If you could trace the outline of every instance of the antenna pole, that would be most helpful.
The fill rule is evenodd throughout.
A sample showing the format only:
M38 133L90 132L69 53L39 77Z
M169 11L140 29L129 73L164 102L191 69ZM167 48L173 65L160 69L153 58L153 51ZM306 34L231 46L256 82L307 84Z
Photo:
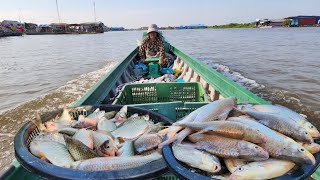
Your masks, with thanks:
M93 1L94 11L94 18L95 22L97 22L96 17L96 12L95 5L95 1Z
M56 0L56 6L57 10L58 18L59 23L61 23L61 21L59 11L58 4L58 0Z

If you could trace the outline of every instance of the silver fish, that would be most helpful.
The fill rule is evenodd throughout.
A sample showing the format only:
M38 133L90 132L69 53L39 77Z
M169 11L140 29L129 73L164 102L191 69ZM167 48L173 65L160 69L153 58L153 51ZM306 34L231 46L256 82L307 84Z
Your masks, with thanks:
M141 156L121 157L99 157L82 161L75 162L72 167L72 168L80 170L93 171L117 170L133 168L138 167L157 160L161 159L163 157L158 153L154 153L146 156Z
M253 110L244 110L243 112L253 117L261 123L270 128L281 133L290 137L296 140L304 142L309 142L309 143L313 142L313 141L312 137L308 134L306 130L297 123L286 117L279 114L272 113L266 112L261 112Z
M173 142L172 148L174 156L180 161L181 161L187 164L192 167L200 169L208 172L215 173L220 171L221 169L221 165L219 159L215 156L209 153L202 151L196 149L190 146L174 143Z
M40 158L44 158L51 162L53 164L57 166L68 168L70 168L71 165L74 161L67 149L66 146L60 143L52 141L32 141L30 144L30 152L34 155Z
M280 176L281 176L289 172L295 165L293 162L289 161L273 159L267 159L269 160L258 162L254 162L244 165L240 167L231 174L230 179L230 180L243 179L253 180L270 179Z
M306 118L295 112L286 107L278 105L254 105L252 108L258 111L263 112L279 113L280 114L283 116L285 116L299 124L300 126L304 127L309 134L313 137L315 138L320 137L320 134L316 127L306 120Z
M257 129L267 137L266 141L264 144L260 144L260 146L264 148L270 155L272 157L285 160L290 160L296 163L301 164L315 164L315 159L313 155L300 145L292 139L274 131L267 127L254 120L241 117L233 117L226 120L230 121L234 121L243 123L248 125Z

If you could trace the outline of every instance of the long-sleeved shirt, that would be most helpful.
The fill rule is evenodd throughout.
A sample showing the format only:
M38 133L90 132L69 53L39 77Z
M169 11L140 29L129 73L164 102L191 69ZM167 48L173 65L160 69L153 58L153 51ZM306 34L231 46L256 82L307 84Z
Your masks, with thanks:
M161 38L159 37L158 37L153 41L151 41L149 37L148 37L144 39L140 47L139 48L139 56L144 59L151 57L160 57L161 59L165 59L165 51L164 44Z

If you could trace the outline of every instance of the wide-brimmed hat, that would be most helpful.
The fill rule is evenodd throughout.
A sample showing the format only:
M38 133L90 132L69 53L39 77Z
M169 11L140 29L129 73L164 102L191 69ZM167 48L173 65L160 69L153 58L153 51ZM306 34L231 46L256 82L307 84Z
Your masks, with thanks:
M149 34L151 32L155 32L159 33L158 30L158 26L155 24L151 24L148 28L147 34L148 33Z

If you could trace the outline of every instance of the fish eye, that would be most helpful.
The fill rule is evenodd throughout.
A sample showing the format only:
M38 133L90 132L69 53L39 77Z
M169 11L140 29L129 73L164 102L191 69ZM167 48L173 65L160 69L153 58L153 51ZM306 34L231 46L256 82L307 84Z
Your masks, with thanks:
M110 148L109 144L106 148Z
M257 146L255 146L255 149L261 149Z
M308 135L308 133L306 132L303 133L306 135Z
M302 148L299 149L300 152L304 152L305 150Z
M244 169L241 167L237 169L240 171L242 171Z
M313 129L314 127L315 126L311 125L310 128Z

